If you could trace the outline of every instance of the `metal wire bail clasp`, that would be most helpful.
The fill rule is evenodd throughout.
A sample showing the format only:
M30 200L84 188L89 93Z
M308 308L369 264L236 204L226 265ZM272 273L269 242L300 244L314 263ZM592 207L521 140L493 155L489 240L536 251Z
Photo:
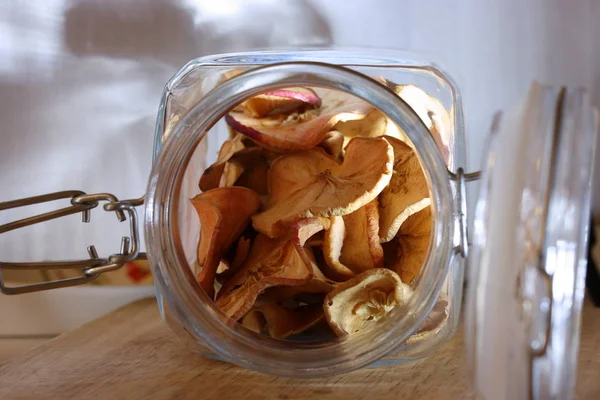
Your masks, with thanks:
M448 171L450 179L456 183L456 200L457 212L455 216L455 221L459 234L459 242L455 248L455 252L465 259L468 257L469 247L467 208L467 196L466 183L479 180L481 177L481 171L477 171L468 173L464 172L463 168L458 168L456 172Z
M90 211L98 206L101 201L106 202L103 207L105 211L114 212L121 223L129 218L130 226L130 236L122 238L120 251L105 258L100 258L94 246L88 246L89 259L70 261L32 262L0 262L0 291L5 294L18 294L71 286L87 283L92 281L99 277L102 273L114 270L133 260L145 258L145 254L139 253L139 237L136 207L144 204L144 198L120 201L113 195L108 193L90 194L80 191L62 191L53 193L0 203L0 211L65 199L70 199L70 206L31 217L0 225L0 234L42 222L81 212L83 222L87 224L90 220ZM54 280L32 284L16 286L7 286L2 275L3 269L24 270L75 269L81 271L81 276L71 278Z

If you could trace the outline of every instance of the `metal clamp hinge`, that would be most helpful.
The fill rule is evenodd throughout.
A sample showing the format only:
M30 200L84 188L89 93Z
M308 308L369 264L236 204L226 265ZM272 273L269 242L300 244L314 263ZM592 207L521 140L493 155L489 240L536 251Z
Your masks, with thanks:
M456 208L457 212L455 216L456 225L459 233L458 242L454 250L458 254L465 259L468 257L469 244L468 239L468 221L467 206L466 183L479 180L481 176L481 171L466 173L464 172L463 168L458 168L455 173L450 171L448 171L451 180L456 182L456 199L457 203Z
M127 263L139 259L146 259L146 254L139 252L140 243L136 207L144 204L144 198L119 201L114 195L106 193L94 194L87 194L81 191L62 191L53 193L0 203L0 211L65 199L70 199L70 206L31 217L0 225L0 234L50 220L81 212L83 222L87 224L90 220L90 211L98 206L101 201L107 202L103 207L104 211L115 212L120 223L129 219L130 231L130 236L122 238L120 251L105 258L99 257L96 248L92 245L88 247L88 259L69 261L35 262L0 262L0 292L7 294L18 294L78 285L90 282L96 279L103 273L115 270ZM3 278L2 272L9 269L16 270L37 270L44 271L54 269L70 269L82 271L80 276L71 278L51 280L39 283L15 286L7 286Z

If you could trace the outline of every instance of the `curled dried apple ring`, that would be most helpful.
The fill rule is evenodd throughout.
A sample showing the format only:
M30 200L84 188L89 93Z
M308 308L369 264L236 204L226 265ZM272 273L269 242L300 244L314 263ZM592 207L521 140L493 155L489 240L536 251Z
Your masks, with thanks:
M382 319L394 308L405 303L412 294L412 290L400 280L399 276L393 271L382 268L377 268L366 271L345 282L338 285L327 295L323 303L326 319L333 331L339 336L355 333Z

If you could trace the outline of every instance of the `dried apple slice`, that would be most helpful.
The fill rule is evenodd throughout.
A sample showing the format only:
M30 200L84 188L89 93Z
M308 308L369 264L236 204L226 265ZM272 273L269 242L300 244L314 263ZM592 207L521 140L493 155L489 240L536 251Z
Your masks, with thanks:
M288 116L283 115L261 118L250 117L241 112L232 112L225 116L226 122L237 131L251 138L265 147L276 150L305 150L313 148L318 145L337 122L363 118L372 108L369 103L343 92L328 90L323 90L318 93L322 100L322 106L305 112L301 114L295 113Z
M245 72L245 70L241 69L234 69L227 71L222 74L217 84L221 84L226 81L232 78Z
M327 295L324 301L324 310L327 321L334 332L339 336L355 333L382 319L394 308L405 303L411 295L412 291L409 286L402 283L399 276L393 271L381 268L366 271L345 282L338 285Z
M316 263L314 256L310 248L305 248L304 251L310 260L312 273L312 277L304 284L297 286L276 286L268 288L262 295L265 299L274 302L281 302L288 300L299 301L309 303L308 298L314 297L313 295L324 295L330 292L336 283L325 276ZM319 303L322 303L323 297L321 297Z
M216 298L216 305L229 317L236 320L245 314L253 305L261 291L270 286L279 284L298 285L305 283L312 274L292 242L284 238L270 239L262 235L258 235L254 242L247 261L241 269L223 285Z
M415 153L408 145L394 138L386 137L394 150L394 167L391 179L388 186L379 194L379 212L380 216L379 229L380 242L386 242L392 240L396 235L401 226L408 217L425 208L431 204L428 185L421 166Z
M248 163L239 177L234 181L236 186L240 186L248 188L260 195L264 195L268 194L267 174L269 167L264 157L256 157L254 161ZM234 162L231 164L235 164L235 160Z
M218 187L223 187L234 186L235 182L243 175L244 169L240 165L235 163L227 162L225 166L221 180Z
M354 212L343 217L346 228L346 234L341 253L340 260L342 264L355 273L360 273L373 268L382 268L384 258L383 249L379 241L379 216L377 199L375 199L363 207Z
M317 233L306 242L306 246L312 248L316 247L320 248L323 246L324 240L324 233L327 231L322 231L318 233Z
M336 280L340 281L344 281L349 279L355 275L353 271L344 265L340 260L341 255L346 233L344 218L340 216L330 217L330 229L325 232L323 246L323 253L326 263L329 268L327 272L330 275Z
M243 145L239 139L235 138L234 139L225 141L219 151L217 161L208 167L203 173L200 179L199 186L202 191L207 191L218 187L226 165L226 161L228 161L235 152L243 148Z
M203 173L199 182L199 186L202 191L207 191L219 187L229 160L237 154L260 151L258 148L244 151L252 142L240 135L224 142L219 151L219 154L216 162L209 166ZM227 174L226 180L235 182L235 181L242 171L239 167L235 171L229 172Z
M391 120L377 109L373 109L368 113L366 117L362 119L339 122L335 125L333 129L340 132L343 136L343 147L345 147L352 138L358 136L371 137L390 136L405 142L409 142L408 138L404 132Z
M426 258L431 238L432 222L431 206L423 210L411 216L403 223L397 236L398 246L397 260L391 268L399 274L403 282L410 283L418 276L422 268Z
M221 259L218 265L216 273L219 274L225 273L226 271L230 270L230 266L228 261L224 259Z
M328 273L338 280L344 281L351 278L356 274L370 269L383 267L384 255L383 249L379 241L378 230L379 218L377 200L375 199L358 210L342 217L331 217L331 227L325 234L325 239L323 249L325 260L330 269Z
M311 107L321 107L321 98L312 90L308 88L296 87L269 91L255 96L243 102L234 108L234 110L243 112L247 115L256 118L263 117L280 113L288 113L302 108ZM234 69L223 74L218 82L220 84L246 71L238 69Z
M321 107L321 98L312 90L307 88L297 87L276 90L267 92L253 97L243 102L240 106L246 115L255 118L259 118L282 113L289 113L304 107Z
M344 144L344 135L337 131L331 131L326 134L323 141L317 146L324 149L327 153L333 157L338 160L342 159Z
M239 271L241 267L247 258L252 244L252 239L241 236L236 243L234 247L233 252L230 256L231 260L230 262L226 262L226 260L222 260L218 270L217 271L217 275L215 279L221 284L226 281L238 271ZM221 264L226 263L227 268L221 269Z
M275 304L263 304L252 309L241 320L242 325L251 330L257 333L264 333L275 339L284 339L295 334L298 334L308 329L324 319L324 314L323 310L320 304L303 306L293 309L286 308Z
M406 342L410 344L430 337L441 330L447 322L448 318L448 302L444 297L440 297L435 304L432 310L426 318L422 325L419 328Z
M266 288L276 285L301 285L309 281L313 275L310 259L306 254L303 247L306 241L317 232L328 227L329 221L323 218L301 220L295 224L289 236L272 239L260 234L255 239L247 259L241 269L223 285L217 296L216 301L217 306L229 317L236 320L243 316L254 304L259 294Z
M289 301L308 304L317 303L321 305L325 295L331 291L334 286L328 282L316 279L311 279L304 284L296 286L290 286L280 285L270 287L264 291L261 297L264 301L282 303Z
M451 121L449 113L439 100L430 96L424 91L418 87L413 85L404 85L399 89L398 93L415 111L428 128L441 153L444 160L448 163L449 157L449 150L448 146L450 138Z
M393 158L393 149L384 138L368 138L356 137L347 146L344 162L340 163L320 149L315 149L281 156L272 163L268 175L268 183L270 196L264 212L253 216L253 225L256 230L270 237L279 236L286 225L297 219L315 216L339 216L351 213L373 200L388 184L392 174Z
M328 218L320 217L314 217L310 218L305 218L300 220L293 225L291 239L297 246L304 246L307 240L323 230L327 230L330 226L330 222ZM308 266L310 263L310 259L306 258Z
M194 197L191 201L198 214L201 224L201 233L198 248L198 263L202 268L198 275L198 281L209 297L214 298L214 281L219 263L225 251L237 238L250 222L250 216L257 212L261 204L259 196L249 189L237 187L228 187L210 190Z
M246 72L246 70L240 69L233 69L223 73L220 77L217 83L217 86L232 78L245 72ZM237 131L233 130L234 129L229 129L229 134L231 139L237 136ZM238 106L234 107L234 110L238 111L242 111L242 109L239 104Z
M382 247L384 251L384 267L386 268L393 269L396 264L398 257L398 252L399 246L398 241L394 239L388 242L382 243Z
M420 88L414 85L398 85L382 78L383 83L397 93L415 112L429 130L444 160L448 163L449 157L449 144L452 124L451 117L448 111L439 100L431 96Z
M308 88L296 87L298 88L289 88L270 91L264 93L253 97L241 103L235 110L244 112L251 117L262 117L273 114L290 112L304 106L315 107L320 107L321 103L320 97L312 90ZM218 85L246 71L239 69L235 69L226 72L222 75L218 83Z
M240 237L237 243L235 252L233 260L232 259L230 269L239 269L248 256L252 241L248 238Z
M320 269L317 263L313 252L309 249L307 249L307 253L309 260L310 258L311 267L313 274L312 280L317 281L324 282L331 286L336 284L336 282L326 277Z

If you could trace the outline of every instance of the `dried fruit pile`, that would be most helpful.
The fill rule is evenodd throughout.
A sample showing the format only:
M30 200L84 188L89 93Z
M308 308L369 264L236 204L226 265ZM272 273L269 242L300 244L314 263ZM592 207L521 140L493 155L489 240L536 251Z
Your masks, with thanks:
M354 333L379 320L396 307L405 303L412 293L411 285L420 272L428 251L432 224L428 186L419 162L402 131L384 115L367 103L342 92L301 88L291 88L261 94L242 103L225 117L232 136L221 147L217 161L204 172L199 183L202 193L191 200L201 221L201 235L198 247L199 284L225 314L253 331L282 339L320 325L327 326L338 336Z

